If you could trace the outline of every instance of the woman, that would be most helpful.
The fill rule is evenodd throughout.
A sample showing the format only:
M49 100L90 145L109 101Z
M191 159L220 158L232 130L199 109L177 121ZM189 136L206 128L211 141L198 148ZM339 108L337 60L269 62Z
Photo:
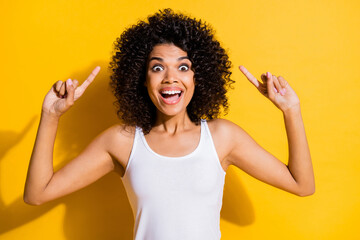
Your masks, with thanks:
M289 161L287 166L257 144L242 128L227 120L219 119L220 110L228 110L226 91L232 84L230 68L231 64L225 51L214 38L211 28L200 21L166 9L127 29L115 43L115 51L110 66L112 70L111 85L117 98L118 114L123 123L114 125L96 137L82 153L57 172L53 173L52 154L59 119L85 91L100 70L97 66L82 86L75 80L57 81L44 99L40 124L29 168L24 195L25 203L38 205L65 195L89 185L111 171L117 171L121 176L135 217L134 239L220 239L219 225L223 188L226 171L230 165L234 165L261 181L300 196L312 195L314 191L314 179L310 155L300 110L299 98L284 78L268 73L261 75L261 83L241 65L240 70L260 92L271 101L283 112L289 145Z

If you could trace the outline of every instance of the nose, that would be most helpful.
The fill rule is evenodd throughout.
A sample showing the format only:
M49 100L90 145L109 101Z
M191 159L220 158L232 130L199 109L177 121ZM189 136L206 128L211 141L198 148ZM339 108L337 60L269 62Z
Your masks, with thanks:
M168 68L164 76L163 83L171 83L178 82L176 71L170 68L169 70Z

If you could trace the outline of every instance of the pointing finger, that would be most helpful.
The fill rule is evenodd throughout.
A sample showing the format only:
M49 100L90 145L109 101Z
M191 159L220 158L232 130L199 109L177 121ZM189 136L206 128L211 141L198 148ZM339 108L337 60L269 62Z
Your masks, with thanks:
M78 89L79 89L82 94L86 89L92 82L96 76L99 72L100 71L100 67L98 65L92 72L89 76L82 84Z
M258 88L260 85L258 81L245 67L241 65L242 66L239 66L240 71L244 74L251 83Z

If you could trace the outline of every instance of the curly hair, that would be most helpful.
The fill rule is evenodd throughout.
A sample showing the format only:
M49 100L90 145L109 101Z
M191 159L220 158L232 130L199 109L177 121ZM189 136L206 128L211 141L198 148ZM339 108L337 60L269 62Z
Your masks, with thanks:
M192 70L194 71L195 87L194 94L187 108L188 115L192 122L198 125L202 118L210 120L219 117L222 110L227 114L228 108L228 101L226 95L227 90L235 82L230 78L231 74L231 63L226 52L214 38L214 32L211 27L200 20L188 17L182 14L176 14L170 9L165 9L158 12L153 15L148 17L147 21L140 21L136 24L125 30L121 35L114 43L114 52L109 67L112 72L110 79L110 86L116 98L117 114L124 123L129 126L137 126L142 128L145 134L149 133L155 122L156 118L156 107L151 101L144 83L146 80L146 70L148 57L154 46L159 44L170 43L180 48L187 53L189 58L192 63Z

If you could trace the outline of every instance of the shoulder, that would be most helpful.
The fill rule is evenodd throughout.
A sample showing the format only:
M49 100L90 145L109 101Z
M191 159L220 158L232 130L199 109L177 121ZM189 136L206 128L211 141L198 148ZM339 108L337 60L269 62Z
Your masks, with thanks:
M106 150L111 156L111 157L122 167L116 170L122 175L127 164L132 148L135 136L136 128L132 126L128 126L121 124L116 124L103 131L100 135L101 138L103 138L104 148L105 146Z
M216 119L210 120L208 122L209 129L211 133L214 144L218 153L220 159L223 160L225 166L233 164L233 159L235 155L237 159L244 154L254 142L250 135L238 125L228 120L222 119Z
M103 139L105 143L109 146L120 143L128 143L133 141L135 134L136 128L132 126L128 126L121 124L114 124L102 132L100 135Z
M250 136L248 134L245 130L238 125L234 123L231 121L224 119L214 119L208 121L209 130L210 130L214 142L218 142L222 145L224 145L230 150L236 146L238 146L248 141Z
M136 127L132 126L128 126L123 124L118 123L111 126L104 131L104 134L110 136L124 138L129 138L133 137L135 133Z
M208 121L207 121L210 132L216 149L219 157L221 160L225 160L224 164L230 164L227 161L227 157L233 150L236 146L244 140L244 136L242 133L244 132L241 127L234 123L228 120L224 119L213 119Z
M214 119L207 121L209 128L212 134L213 136L213 134L221 136L231 136L237 132L242 131L242 128L236 124L229 120L218 118L219 119Z

